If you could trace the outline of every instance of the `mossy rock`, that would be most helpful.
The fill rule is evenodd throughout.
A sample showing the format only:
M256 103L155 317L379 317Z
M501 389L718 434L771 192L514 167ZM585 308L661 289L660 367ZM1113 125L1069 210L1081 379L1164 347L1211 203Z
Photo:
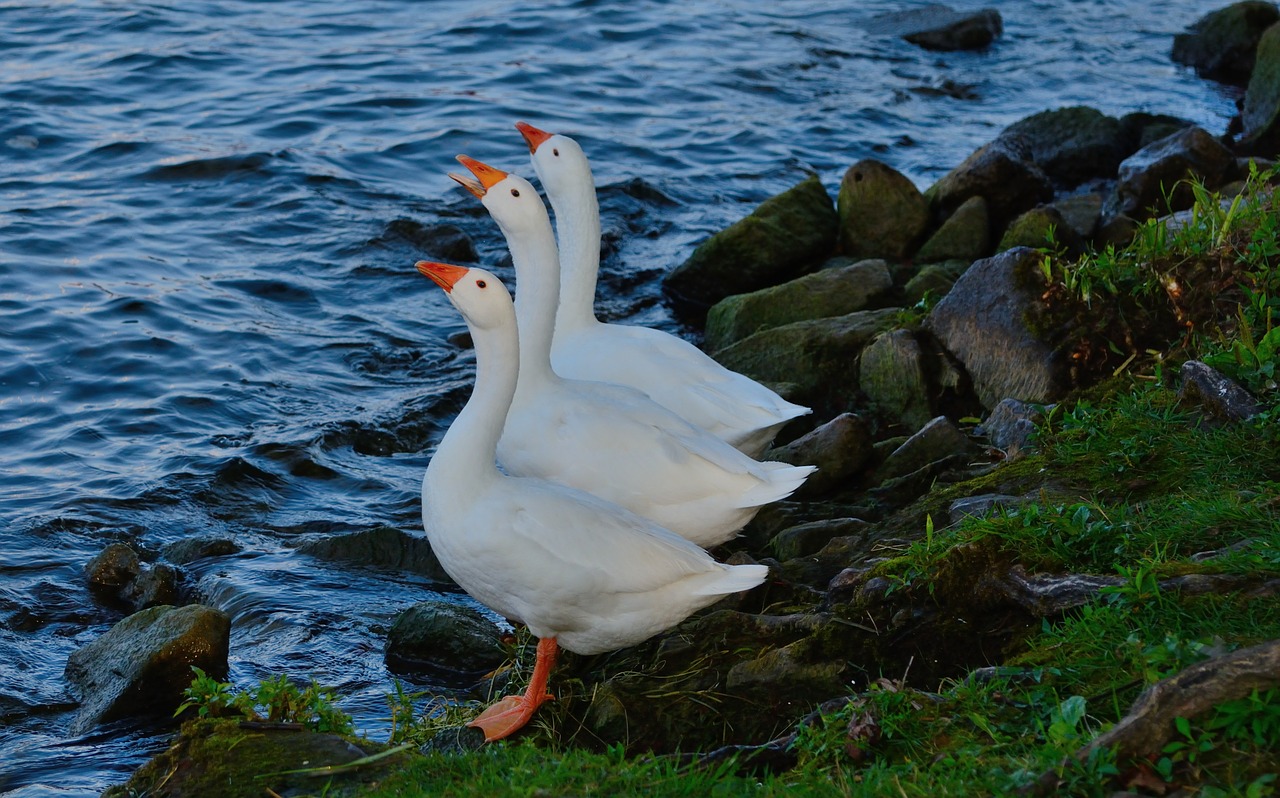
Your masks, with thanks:
M1136 219L1143 219L1190 207L1195 196L1185 179L1192 177L1203 182L1211 190L1219 186L1235 163L1229 149L1205 130L1193 125L1141 149L1121 163L1114 192L1107 204L1107 216L1121 214ZM1280 50L1280 37L1276 42Z
M902 260L909 256L924 235L930 217L928 204L920 192L910 180L889 166L873 159L865 159L851 166L843 176L837 199L837 209L839 217L839 242L843 253L856 258L883 258L891 260Z
M1119 164L1128 153L1125 146L1125 131L1119 120L1087 106L1075 106L1041 112L1023 119L1007 128L1000 134L1001 138L1020 140L1028 149L1030 157L1050 178L1069 188L1094 178L1111 178Z
M705 345L709 351L718 350L755 332L794 322L842 315L872 307L892 289L892 281L886 263L881 260L863 260L850 265L823 269L779 285L726 298L712 307L707 315Z
M462 679L467 683L502 664L507 655L500 642L501 635L493 622L479 611L453 601L430 600L416 603L398 615L388 634L385 657L389 670L398 673L426 672L454 679Z
M1193 67L1201 77L1241 86L1246 86L1253 71L1259 42L1264 32L1280 19L1280 12L1274 3L1257 0L1246 0L1209 13L1193 24L1188 31L1174 36L1171 58L1177 63Z
M916 253L914 258L917 263L931 263L956 259L970 262L989 254L991 237L989 216L986 200L981 196L972 196L963 202L944 222Z
M789 383L795 388L787 398L819 409L834 408L834 412L846 411L857 388L857 360L864 346L879 332L891 324L898 310L890 309L867 310L830 318L797 322L757 332L715 353L716 360L729 368L766 383Z
M685 262L666 275L663 281L664 290L677 301L691 307L704 309L728 296L756 290L791 279L812 270L828 256L835 247L838 219L830 197L815 174L789 190L767 200L749 215L700 244Z
M1061 212L1053 206L1047 205L1029 210L1015 219L1005 231L996 249L997 253L1018 247L1042 248L1050 245L1050 230L1055 244L1064 248L1069 254L1082 252L1084 245L1083 240L1067 222Z
M1258 43L1254 68L1247 87L1243 106L1241 143L1252 153L1273 157L1280 146L1280 25L1272 25L1263 34Z
M798 525L784 530L774 537L769 545L778 559L784 562L816 553L828 545L834 538L848 538L864 532L870 526L867 521L857 518L831 518Z
M392 527L381 526L349 533L326 535L305 541L297 548L300 553L326 560L343 561L407 571L424 576L442 584L453 584L452 580L441 566L425 536L413 535Z
M1050 201L1053 195L1053 187L1047 175L1031 160L1029 151L1017 141L996 139L975 152L923 193L935 215L945 218L973 196L985 197L993 229L1002 229L1013 217L1038 204Z
M939 299L947 294L958 279L971 264L969 260L952 259L943 262L926 264L905 285L903 291L905 302L909 305L914 305L929 297L933 300Z
M910 331L898 329L879 336L865 348L860 362L859 383L862 390L875 405L879 414L914 431L919 429L933 417L930 399L930 388L922 349Z

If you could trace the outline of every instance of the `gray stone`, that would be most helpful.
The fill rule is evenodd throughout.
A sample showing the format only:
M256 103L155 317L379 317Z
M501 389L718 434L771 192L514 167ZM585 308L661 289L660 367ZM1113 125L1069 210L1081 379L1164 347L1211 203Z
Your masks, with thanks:
M417 603L398 615L388 634L385 656L388 669L396 673L429 672L438 675L453 675L470 679L494 669L507 658L500 641L500 633L494 623L478 610L450 601L432 600Z
M801 524L787 529L775 536L770 545L777 559L784 561L812 554L819 551L834 538L850 536L866 529L871 524L859 518L833 518Z
M183 693L194 677L192 667L199 667L212 678L226 679L230 620L225 613L207 606L189 605L179 608L160 606L146 609L127 617L98 639L74 651L69 658L65 674L80 696L82 703L71 728L72 736L82 734L103 722L126 716L148 714L171 714L183 700Z
M1217 188L1234 164L1234 158L1228 148L1201 128L1192 126L1144 147L1121 163L1114 192L1107 205L1107 216L1121 214L1139 220L1190 207L1194 199L1190 186L1183 182L1187 177L1194 177L1204 182L1209 189Z
M798 465L816 465L818 469L796 493L797 498L822 494L847 485L867 466L874 454L871 431L863 419L852 413L843 413L785 446L772 449L763 456L764 461L777 461Z
M1135 151L1192 125L1191 121L1174 116L1144 112L1132 112L1121 117L1120 121L1125 133L1129 149Z
M793 389L785 394L788 399L808 405L820 413L830 409L837 413L846 409L857 390L857 360L864 346L879 332L891 324L898 311L892 308L862 311L831 318L797 322L757 332L715 353L715 358L725 366L760 381L771 384L788 383Z
M953 500L948 508L948 515L951 523L956 523L967 517L982 518L991 514L994 509L1020 505L1030 502L1027 498L1002 494L982 494Z
M1007 457L1012 458L1013 453L1026 454L1033 450L1030 440L1036 429L1036 424L1044 418L1039 406L1020 401L1012 398L1005 398L998 403L978 430L980 434L985 434L993 446L1005 452Z
M1050 178L1069 188L1091 179L1113 177L1119 164L1127 154L1124 128L1119 120L1086 106L1075 106L1037 113L1009 126L999 136L1003 139L1018 139L1026 148L1030 157Z
M1181 383L1178 394L1180 401L1197 404L1213 416L1232 421L1246 420L1261 412L1262 407L1248 391L1216 370L1200 361L1190 360L1184 363L1180 371Z
M1280 20L1280 12L1273 3L1256 0L1246 0L1209 13L1192 25L1187 32L1175 35L1171 55L1174 62L1193 67L1201 77L1241 86L1246 86L1253 70L1259 41L1266 29Z
M865 159L851 166L842 179L837 200L837 209L840 223L839 243L843 253L856 258L883 258L899 261L907 258L925 234L930 217L928 204L914 183L891 167L872 159Z
M881 335L865 348L860 361L859 382L861 389L875 404L878 412L902 424L913 432L925 425L933 416L930 398L930 388L925 370L924 356L920 346L910 331L899 329Z
M923 301L927 296L932 300L936 300L946 295L957 280L969 266L972 261L964 260L950 260L940 263L926 264L908 281L903 290L906 302L911 305L915 305Z
M1015 141L996 139L976 151L923 193L935 214L941 217L949 215L971 197L980 196L985 198L992 229L1002 230L1012 218L1038 204L1050 201L1053 196L1052 184L1042 170L1031 161L1029 153Z
M879 14L868 20L865 26L869 32L882 35L895 35L926 49L942 51L971 50L985 48L1002 33L1002 20L998 11L991 9L959 12L941 4L932 4L916 9Z
M161 552L164 557L176 565L183 565L203 558L221 556L229 556L240 552L242 548L231 539L205 536L185 538L165 546Z
M930 263L955 259L963 260L967 263L989 254L991 241L990 222L986 200L981 196L975 195L964 201L944 222L916 253L914 260L918 263Z
M708 351L715 351L758 331L798 321L843 315L871 307L878 303L893 287L887 264L882 260L864 260L842 267L826 268L779 285L746 294L731 296L717 303L708 312L704 343Z
M730 295L752 291L792 279L811 270L831 253L835 246L838 221L833 203L817 176L813 175L798 185L764 202L751 214L700 244L685 262L668 274L663 281L664 290L676 300L692 306L705 308Z
M1029 331L1025 319L1028 312L1034 310L1039 298L1026 274L1039 267L1040 255L1033 249L1017 248L977 262L970 267L926 319L925 326L951 355L964 367L983 406L993 408L1002 398L1011 397L1031 402L1048 403L1060 398L1068 387L1065 368L1060 357Z
M974 450L974 444L946 416L939 416L929 422L891 453L877 472L877 477L881 482L902 477L922 469L931 464L956 455L963 455Z
M298 552L322 559L351 562L412 572L446 584L453 584L432 551L429 542L424 536L412 535L390 527L376 527L352 533L322 536L305 541L298 548Z
M1090 240L1096 231L1101 217L1105 198L1101 193L1091 192L1061 198L1053 202L1051 206L1057 211L1065 225L1082 241Z

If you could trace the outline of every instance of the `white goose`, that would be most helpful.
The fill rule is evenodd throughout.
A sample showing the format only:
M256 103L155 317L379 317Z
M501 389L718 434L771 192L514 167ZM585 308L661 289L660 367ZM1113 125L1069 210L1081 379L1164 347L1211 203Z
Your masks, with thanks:
M730 540L765 504L784 498L802 484L814 467L757 462L718 438L694 426L631 387L600 382L562 379L552 368L550 355L559 285L559 261L549 216L537 191L527 181L464 156L458 158L477 178L450 175L482 201L504 233L512 256L518 283L516 309L520 338L520 374L516 392L498 448L498 461L513 475L540 477L584 490L636 512L704 547Z
M717 562L694 544L629 511L577 490L538 479L505 476L495 466L497 442L516 389L519 358L515 313L509 293L496 277L481 269L419 261L416 269L442 287L465 319L475 341L476 381L471 397L441 441L427 469L422 488L424 529L446 573L474 598L506 618L524 623L539 640L533 676L525 695L508 697L491 706L469 725L481 728L489 741L504 737L523 726L548 697L547 682L559 646L580 654L593 654L633 645L667 629L724 595L752 588L765 580L767 568L761 565L728 566Z
M760 455L787 421L810 412L808 408L788 402L769 388L724 367L689 342L665 332L649 328L599 322L593 310L599 264L601 227L597 197L589 162L579 145L572 138L550 134L520 121L517 126L529 146L533 165L554 209L562 266L561 289L552 354L553 367L564 377L597 380L633 386L649 395L653 400L753 457Z

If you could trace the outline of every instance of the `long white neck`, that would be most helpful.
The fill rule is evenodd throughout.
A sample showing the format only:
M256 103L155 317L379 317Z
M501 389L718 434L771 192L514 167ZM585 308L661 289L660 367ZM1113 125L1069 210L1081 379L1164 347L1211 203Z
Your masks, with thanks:
M511 253L516 275L516 314L519 328L520 380L517 390L523 393L558 378L552 369L550 356L559 296L560 265L558 252L550 220L544 212L535 228L519 233L510 232L499 222Z
M496 450L516 389L520 362L516 326L509 323L488 329L471 328L475 348L476 378L472 394L440 443L428 467L427 479L438 489L436 495L444 497L474 495L477 485L501 477L496 465Z
M597 322L594 309L600 257L601 229L598 200L590 167L584 164L584 168L575 174L573 183L557 191L548 190L548 196L555 212L556 228L561 256L560 298L555 333L561 334L579 330Z

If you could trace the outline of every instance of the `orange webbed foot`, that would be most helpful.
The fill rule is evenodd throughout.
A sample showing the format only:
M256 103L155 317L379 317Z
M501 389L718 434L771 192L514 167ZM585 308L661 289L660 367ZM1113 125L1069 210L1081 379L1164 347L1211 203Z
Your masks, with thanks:
M502 739L514 733L527 724L542 703L554 697L546 693L541 699L531 700L528 695L509 696L496 702L469 723L468 727L480 728L484 733L486 742Z

